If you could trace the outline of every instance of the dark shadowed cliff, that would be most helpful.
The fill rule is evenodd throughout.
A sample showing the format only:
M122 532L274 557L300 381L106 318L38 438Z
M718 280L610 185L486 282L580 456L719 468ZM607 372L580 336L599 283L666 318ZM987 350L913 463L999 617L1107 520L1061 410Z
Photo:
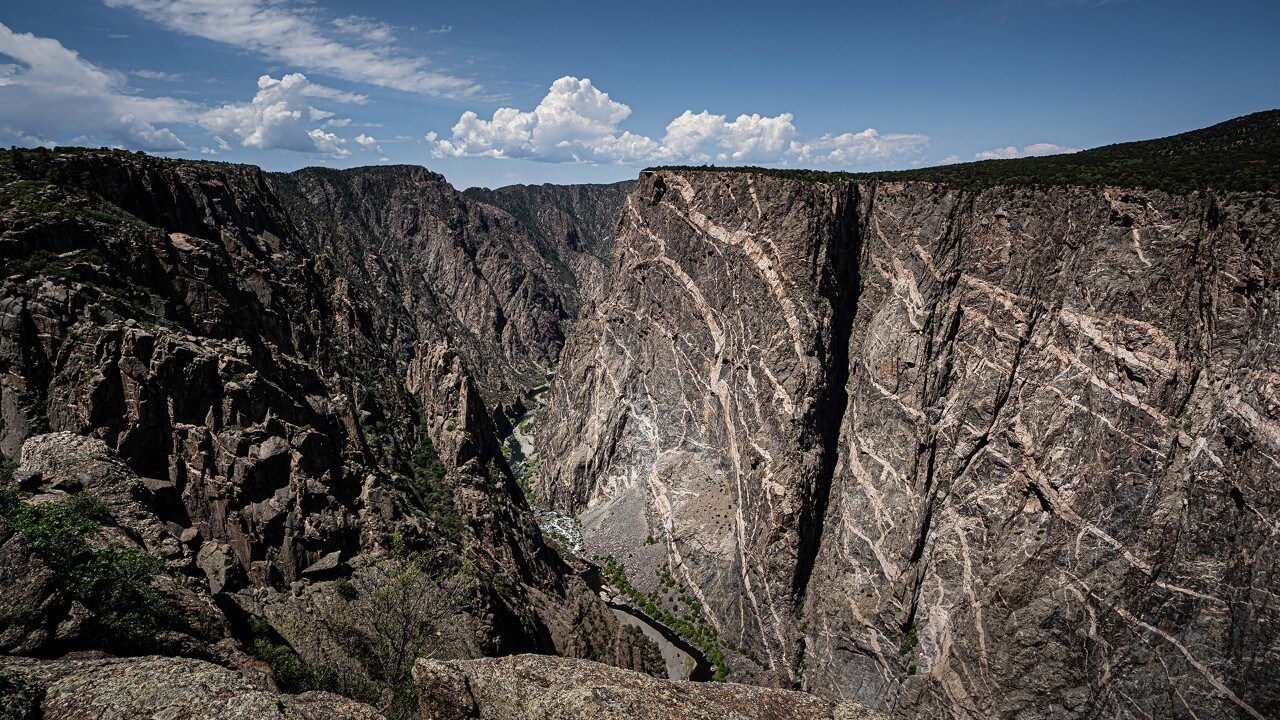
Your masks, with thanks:
M379 567L368 559L390 552L425 577L448 577L434 623L450 630L431 652L457 656L525 651L554 652L641 667L640 644L543 541L500 453L487 398L511 397L542 381L560 346L565 313L524 228L507 214L456 194L439 176L417 169L301 173L272 178L249 166L165 161L116 151L1 152L0 252L5 276L0 302L0 448L16 462L20 494L5 501L9 517L27 529L8 545L19 560L33 553L21 540L47 521L47 512L23 510L23 503L52 501L60 536L34 548L33 568L51 564L53 574L10 576L28 600L5 611L4 650L45 653L102 646L101 630L114 627L105 590L81 577L79 559L60 575L58 553L85 528L104 527L90 542L136 547L159 557L200 620L175 621L176 642L199 656L233 660L240 652L223 641L262 642L356 682L402 682L367 662L356 635L315 619L341 602L363 602L363 582L375 600ZM86 491L95 496L127 495L83 517L62 508ZM132 630L119 649L147 649L145 639ZM120 562L84 549L84 562Z
M620 211L627 194L635 187L635 180L604 185L514 185L496 189L474 188L464 191L467 196L503 209L524 224L537 244L540 257L545 258L566 292L567 306L574 318L588 305L602 298L608 287L609 265L614 245L614 235Z

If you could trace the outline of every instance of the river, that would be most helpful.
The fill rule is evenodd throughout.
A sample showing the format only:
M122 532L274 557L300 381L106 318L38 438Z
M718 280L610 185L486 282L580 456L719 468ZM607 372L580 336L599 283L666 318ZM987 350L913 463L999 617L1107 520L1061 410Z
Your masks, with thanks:
M601 585L599 567L588 555L582 539L581 526L575 519L544 506L527 492L533 514L543 534L558 538L571 553L589 569L583 574L589 585L605 599L615 616L622 624L637 627L660 648L666 667L667 677L673 680L708 680L711 674L711 666L700 650L680 637L672 630L631 605L622 602L625 598L613 588ZM537 466L538 454L533 435L533 426L539 413L545 405L550 386L550 377L547 383L531 391L527 398L529 411L515 422L511 433L503 439L509 464L521 487L525 488Z

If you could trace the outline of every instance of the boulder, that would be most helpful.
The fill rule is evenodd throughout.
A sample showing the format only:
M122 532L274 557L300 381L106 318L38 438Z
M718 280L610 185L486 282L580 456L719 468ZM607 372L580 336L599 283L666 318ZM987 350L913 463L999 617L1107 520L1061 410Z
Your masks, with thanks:
M150 656L129 658L82 657L45 660L26 658L0 658L0 688L13 687L17 700L4 700L0 705L7 713L13 704L16 718L39 717L45 720L164 718L174 720L374 720L383 717L372 707L326 692L309 692L298 695L282 694L250 680L236 672L208 662L186 658ZM38 701L38 713L31 712Z
M852 703L835 703L806 693L728 683L701 683L672 681L589 661L542 655L518 655L505 657L458 661L419 660L413 672L422 720L461 720L468 717L488 720L638 720L647 718L672 720L875 720L884 716Z

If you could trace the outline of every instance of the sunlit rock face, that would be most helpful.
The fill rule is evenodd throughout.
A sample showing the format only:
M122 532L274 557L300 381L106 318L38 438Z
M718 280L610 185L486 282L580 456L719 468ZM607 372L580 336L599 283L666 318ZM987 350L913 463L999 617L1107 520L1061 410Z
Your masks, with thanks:
M1266 717L1277 709L1276 481L1280 448L1280 359L1277 355L1276 216L1257 193L1169 193L1101 188L959 190L926 183L804 182L736 172L646 172L622 209L609 294L569 337L537 435L543 458L536 491L550 503L583 519L588 551L621 559L638 589L648 593L665 567L730 649L732 677L797 686L911 715L1060 717L1135 716Z

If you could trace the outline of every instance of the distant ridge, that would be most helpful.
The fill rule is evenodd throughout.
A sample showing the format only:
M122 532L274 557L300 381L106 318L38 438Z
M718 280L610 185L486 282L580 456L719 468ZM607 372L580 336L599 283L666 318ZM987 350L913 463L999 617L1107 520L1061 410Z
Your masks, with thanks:
M1087 186L1108 185L1163 190L1179 194L1209 187L1222 191L1266 191L1280 188L1280 110L1268 110L1233 119L1206 128L1159 139L1116 144L1071 154L1006 160L992 160L899 171L857 173L751 167L724 168L667 166L653 169L708 170L749 172L810 181L868 180L923 181L942 183L965 189L981 189L999 186Z

